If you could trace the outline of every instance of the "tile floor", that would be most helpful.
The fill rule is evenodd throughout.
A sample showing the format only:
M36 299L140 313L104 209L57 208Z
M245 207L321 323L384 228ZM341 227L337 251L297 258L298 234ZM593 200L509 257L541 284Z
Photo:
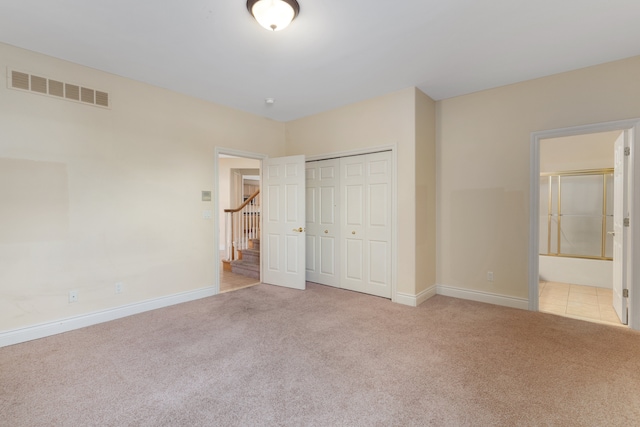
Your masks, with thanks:
M612 306L612 290L601 288L563 283L540 281L539 286L539 311L589 321L622 326Z

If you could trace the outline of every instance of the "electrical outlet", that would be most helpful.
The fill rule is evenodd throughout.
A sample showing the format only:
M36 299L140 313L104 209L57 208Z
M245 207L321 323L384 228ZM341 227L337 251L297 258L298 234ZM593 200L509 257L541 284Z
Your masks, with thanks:
M73 303L78 301L78 291L69 291L69 303Z
M488 271L487 274L487 281L492 282L494 281L494 273L492 271Z
M118 294L122 293L123 291L124 283L122 282L117 282L115 285L115 293Z

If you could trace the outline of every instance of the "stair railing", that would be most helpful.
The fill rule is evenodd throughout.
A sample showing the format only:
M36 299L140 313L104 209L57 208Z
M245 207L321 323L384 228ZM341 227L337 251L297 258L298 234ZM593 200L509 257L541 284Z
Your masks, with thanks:
M259 195L260 191L259 189L254 193L238 207L231 209L225 209L225 238L227 254L227 260L234 261L238 256L238 250L248 249L250 239L260 239L260 200Z

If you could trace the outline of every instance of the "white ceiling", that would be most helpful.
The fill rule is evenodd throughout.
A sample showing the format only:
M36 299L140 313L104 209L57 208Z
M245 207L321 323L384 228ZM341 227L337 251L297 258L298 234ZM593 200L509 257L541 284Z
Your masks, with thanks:
M299 0L301 10L297 19L285 31L269 32L256 23L246 9L246 0L0 0L0 41L278 120L288 121L415 85L437 100L623 58L640 55L640 0ZM264 104L267 97L277 100L271 107Z

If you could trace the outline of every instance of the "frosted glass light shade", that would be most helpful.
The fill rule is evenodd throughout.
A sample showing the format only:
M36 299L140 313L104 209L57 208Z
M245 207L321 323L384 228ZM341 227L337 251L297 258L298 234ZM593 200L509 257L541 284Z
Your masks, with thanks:
M278 31L286 28L297 15L299 11L299 6L296 0L249 0L247 3L247 8L261 26L270 31Z

